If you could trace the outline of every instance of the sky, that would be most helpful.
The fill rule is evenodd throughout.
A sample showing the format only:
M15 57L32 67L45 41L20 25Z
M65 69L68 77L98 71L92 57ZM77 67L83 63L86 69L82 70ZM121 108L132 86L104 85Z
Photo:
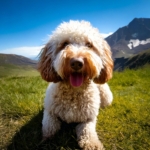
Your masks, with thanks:
M59 24L71 20L85 20L90 22L94 27L98 28L101 34L105 37L115 32L119 28L127 25L135 18L150 18L150 0L0 0L0 53L15 54L22 55L31 58L35 58L38 54L45 43L48 41L49 37Z

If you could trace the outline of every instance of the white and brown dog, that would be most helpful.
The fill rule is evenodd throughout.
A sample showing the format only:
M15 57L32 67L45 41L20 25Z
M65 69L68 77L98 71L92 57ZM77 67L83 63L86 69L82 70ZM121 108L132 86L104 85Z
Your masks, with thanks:
M42 129L44 138L48 138L53 136L61 127L61 123L60 119L68 123L77 122L76 130L77 138L79 146L85 150L100 150L104 149L103 144L99 140L96 131L96 122L100 107L104 107L111 104L113 97L109 87L106 82L112 77L113 67L113 61L111 57L111 53L110 48L107 43L102 37L97 29L92 27L90 23L85 21L71 21L62 23L53 33L50 37L50 39L41 52L39 61L38 65L38 69L40 72L43 79L49 82L52 82L47 89L45 100L44 109L43 125Z

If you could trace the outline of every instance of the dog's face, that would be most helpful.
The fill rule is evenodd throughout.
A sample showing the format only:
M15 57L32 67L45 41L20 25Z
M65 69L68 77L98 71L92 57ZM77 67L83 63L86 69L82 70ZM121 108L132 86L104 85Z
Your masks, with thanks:
M81 86L85 82L90 79L97 83L101 84L106 82L112 77L113 65L113 61L111 57L111 53L110 48L106 42L101 36L98 30L90 25L90 23L84 21L78 22L80 21L71 21L67 23L62 23L54 32L49 41L43 49L41 53L38 68L43 78L44 79L49 82L54 82L65 81L75 87Z

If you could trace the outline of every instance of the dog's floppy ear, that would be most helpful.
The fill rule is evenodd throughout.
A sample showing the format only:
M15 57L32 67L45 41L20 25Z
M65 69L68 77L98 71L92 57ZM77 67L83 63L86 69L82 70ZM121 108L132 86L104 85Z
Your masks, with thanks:
M40 72L43 79L49 82L57 82L61 81L61 79L56 72L53 66L52 53L52 46L51 46L48 44L41 50L38 64L38 71Z
M104 55L102 58L103 68L101 69L99 77L96 77L94 80L95 84L96 83L102 84L106 82L110 79L112 78L113 69L114 63L113 65L112 54L110 48L106 41L103 41L104 52L103 56Z

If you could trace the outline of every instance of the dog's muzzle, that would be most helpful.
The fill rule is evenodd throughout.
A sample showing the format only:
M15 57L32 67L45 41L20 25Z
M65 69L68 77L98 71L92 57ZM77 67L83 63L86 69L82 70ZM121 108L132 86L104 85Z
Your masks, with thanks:
M81 69L82 71L83 65L84 67L84 63L83 59L79 58L72 58L70 61L70 66L73 72L70 74L70 84L75 87L78 87L82 85L84 79Z

